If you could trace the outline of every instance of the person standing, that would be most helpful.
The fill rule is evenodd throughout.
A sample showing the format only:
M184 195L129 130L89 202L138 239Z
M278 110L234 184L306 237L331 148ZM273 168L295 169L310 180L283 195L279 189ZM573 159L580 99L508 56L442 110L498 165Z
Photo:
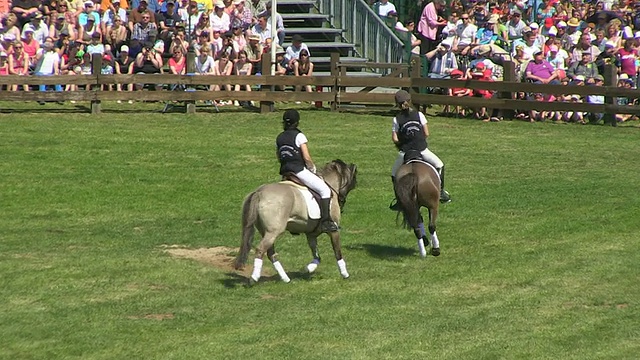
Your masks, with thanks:
M420 49L420 54L423 55L436 48L439 42L438 35L438 29L447 25L447 21L439 16L438 12L442 10L446 5L446 0L434 0L426 5L423 10L418 25L418 36L421 40Z
M395 95L395 99L396 105L400 107L400 111L393 120L392 131L392 141L400 151L392 168L392 182L395 183L395 177L398 170L403 163L405 154L409 151L414 151L419 152L424 160L436 168L439 174L441 182L440 199L440 203L447 203L451 201L449 193L444 189L445 177L444 164L439 157L428 149L427 139L429 135L427 120L424 114L415 110L411 104L411 96L406 90L399 90ZM390 210L399 211L399 205L395 202L390 206Z
M331 219L330 210L331 190L324 180L319 177L315 174L316 168L310 155L308 148L308 139L298 128L300 116L297 110L287 110L283 115L283 132L279 134L276 140L276 155L280 163L280 169L279 173L282 175L292 173L302 182L311 189L319 193L321 199L319 204L321 213L320 226L320 231L324 233L331 233L339 230L337 224Z

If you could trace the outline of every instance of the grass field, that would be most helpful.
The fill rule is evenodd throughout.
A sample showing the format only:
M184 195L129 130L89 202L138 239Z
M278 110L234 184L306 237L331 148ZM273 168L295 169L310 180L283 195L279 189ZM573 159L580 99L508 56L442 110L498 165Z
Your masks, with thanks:
M343 216L343 250L351 278L344 281L338 272L327 236L321 238L322 265L310 280L299 271L312 258L303 237L285 235L276 243L281 261L293 280L289 285L278 280L269 262L265 262L266 277L254 288L244 288L242 276L216 264L205 250L215 248L218 261L232 255L240 240L240 209L244 196L261 184L278 180L273 141L280 130L280 112L268 115L245 113L154 114L150 105L135 105L141 109L111 106L112 112L97 116L67 113L50 106L0 115L0 305L0 359L596 359L637 359L640 355L640 293L638 267L640 263L640 164L638 156L639 127L578 126L520 122L482 123L476 121L430 117L430 147L447 165L447 187L455 201L441 207L438 227L442 256L421 259L412 233L396 226L394 213L386 209L393 195L388 174L396 153L390 141L390 114L334 113L312 110L302 112L301 127L310 139L310 150L318 165L336 158L359 165L358 187L350 194ZM199 260L172 256L168 249L199 254Z

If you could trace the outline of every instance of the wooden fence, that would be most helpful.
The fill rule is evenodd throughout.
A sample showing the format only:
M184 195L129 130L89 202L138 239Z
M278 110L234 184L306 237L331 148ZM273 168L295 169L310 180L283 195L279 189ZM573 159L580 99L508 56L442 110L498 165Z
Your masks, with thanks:
M40 85L71 84L90 87L86 90L62 92L16 91L0 91L0 101L91 101L91 113L100 113L102 101L128 100L173 101L186 102L188 112L195 112L195 102L202 100L231 100L260 102L260 112L273 111L274 102L302 101L307 102L327 102L332 110L339 110L342 104L381 104L394 105L393 89L408 89L412 94L415 105L434 104L473 107L484 107L506 110L527 110L576 111L576 104L565 102L542 102L514 99L517 92L532 93L595 95L605 95L605 104L579 103L580 110L586 112L605 113L609 120L617 113L640 114L640 106L631 105L621 106L616 104L615 97L640 98L640 90L617 87L616 69L609 65L605 74L605 86L577 86L547 85L517 82L513 63L504 63L504 81L494 82L467 80L434 79L420 77L419 59L414 59L411 64L345 63L340 61L339 55L333 54L331 75L306 77L284 76L232 76L147 74L123 75L100 75L101 59L97 56L93 62L93 75L25 76L0 76L0 85ZM255 86L260 91L220 91L212 92L207 90L187 91L109 91L100 89L102 85L131 84L177 84L187 88L206 87L212 85L238 84ZM456 97L425 93L424 88L460 88L493 90L499 93L497 97L490 99L475 97ZM388 76L376 77L362 77L350 76L346 69L357 67L388 68ZM280 92L279 87L306 86L316 86L317 92ZM263 57L263 69L270 69L270 58ZM377 88L387 88L387 92L371 92Z

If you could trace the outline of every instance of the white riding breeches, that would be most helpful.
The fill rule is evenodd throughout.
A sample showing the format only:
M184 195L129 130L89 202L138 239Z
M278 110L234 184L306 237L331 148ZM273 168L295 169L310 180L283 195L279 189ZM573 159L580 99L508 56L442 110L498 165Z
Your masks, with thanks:
M301 171L295 174L297 178L303 182L307 186L318 193L322 199L329 199L331 196L331 190L324 180L319 177L313 173L309 170L305 168Z
M438 156L433 153L427 148L421 152L421 154L424 160L433 166L438 170L444 166L443 162L442 162ZM392 176L395 177L397 172L400 167L404 162L404 158L405 152L400 151L392 168Z

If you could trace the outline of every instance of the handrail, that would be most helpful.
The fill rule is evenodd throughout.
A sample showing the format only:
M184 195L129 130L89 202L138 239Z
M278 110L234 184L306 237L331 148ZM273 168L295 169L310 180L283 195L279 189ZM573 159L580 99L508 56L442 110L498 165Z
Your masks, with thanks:
M320 12L329 15L332 26L346 30L343 35L346 40L355 44L357 53L371 61L376 62L400 63L410 60L405 58L404 53L404 43L385 23L364 0L318 0L318 7Z

